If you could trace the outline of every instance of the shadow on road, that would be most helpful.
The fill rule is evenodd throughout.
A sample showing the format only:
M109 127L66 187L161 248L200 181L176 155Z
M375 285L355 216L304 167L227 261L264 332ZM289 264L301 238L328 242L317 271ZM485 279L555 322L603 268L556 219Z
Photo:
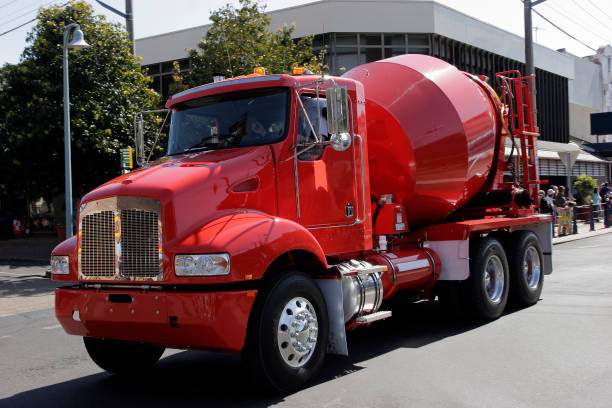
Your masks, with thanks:
M261 391L253 382L239 356L196 351L185 351L164 358L149 372L139 377L122 378L105 373L96 374L20 393L0 401L0 406L61 406L65 407L80 406L102 407L115 406L203 406L208 407L225 406L265 407L283 401L285 397ZM366 369L359 363L401 348L418 348L472 330L480 325L443 318L438 302L421 302L409 306L403 311L394 311L396 317L350 332L348 336L350 357L329 356L324 367L310 387ZM509 310L508 314L517 310Z

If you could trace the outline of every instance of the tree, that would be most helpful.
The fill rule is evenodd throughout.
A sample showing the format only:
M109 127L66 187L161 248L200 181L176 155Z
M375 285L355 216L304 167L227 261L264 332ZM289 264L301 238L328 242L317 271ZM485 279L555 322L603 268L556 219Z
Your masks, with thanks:
M592 198L592 194L597 186L597 181L584 173L576 178L573 185L575 190L576 190L582 199L583 204L588 204Z
M64 27L71 23L78 23L91 47L77 52L69 50L69 58L72 148L73 192L77 196L119 174L119 148L133 144L133 116L135 112L157 106L160 97L149 88L150 80L142 73L138 60L131 55L127 35L120 25L107 22L103 16L94 15L91 7L85 1L39 10L37 24L28 35L26 47L18 64L0 68L0 196L32 199L43 196L49 203L52 197L64 192L64 170L62 56Z
M264 12L265 7L253 0L240 0L240 9L228 5L212 13L210 17L212 24L198 47L200 51L193 49L189 50L192 70L186 73L180 73L175 69L178 89L182 89L212 82L214 73L219 73L231 77L253 73L253 67L262 66L270 73L291 73L292 67L303 66L315 73L320 73L324 67L321 59L322 55L317 56L312 53L312 36L304 37L296 41L291 38L296 25L289 26L285 25L274 32L269 32L270 20Z

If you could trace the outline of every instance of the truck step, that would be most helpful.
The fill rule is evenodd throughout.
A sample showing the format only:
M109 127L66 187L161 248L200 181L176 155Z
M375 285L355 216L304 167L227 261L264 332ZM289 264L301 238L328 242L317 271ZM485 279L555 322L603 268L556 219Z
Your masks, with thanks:
M385 319L391 316L393 312L389 311L378 311L378 312L366 315L361 316L356 319L356 322L360 324L364 324L371 323L375 321Z

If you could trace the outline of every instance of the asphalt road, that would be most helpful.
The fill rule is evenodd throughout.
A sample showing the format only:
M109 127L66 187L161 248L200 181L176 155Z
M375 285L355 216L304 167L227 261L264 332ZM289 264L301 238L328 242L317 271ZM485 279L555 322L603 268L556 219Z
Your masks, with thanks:
M612 397L612 233L554 246L554 273L546 277L542 299L536 306L521 310L509 310L500 320L484 325L472 325L444 319L436 303L424 302L414 305L404 315L349 333L349 358L331 357L315 383L291 395L275 396L260 392L247 376L238 356L189 351L168 351L152 371L139 378L120 379L103 372L90 361L79 338L66 335L55 321L51 308L0 317L0 406L63 406L181 406L377 407L605 407L611 407ZM44 267L28 266L0 267L0 299L11 297L23 305L34 303L40 309L49 299L42 301L54 284L39 277L46 271Z

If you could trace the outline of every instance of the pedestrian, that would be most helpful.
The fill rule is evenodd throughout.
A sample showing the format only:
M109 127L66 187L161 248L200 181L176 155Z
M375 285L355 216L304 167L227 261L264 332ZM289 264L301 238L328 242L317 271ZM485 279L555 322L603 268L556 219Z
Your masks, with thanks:
M594 206L594 218L595 222L599 222L599 215L601 211L601 201L599 192L597 187L595 187L593 192L592 195L592 202Z
M540 212L546 214L552 214L554 210L554 203L552 197L554 193L553 189L548 189L546 196L543 190L540 190L539 194L540 200Z
M567 201L565 197L565 188L564 186L560 186L555 194L554 203L557 208L565 208L567 205Z
M608 181L604 183L602 183L600 191L600 196L602 200L600 201L605 201L606 197L610 195L610 190Z

